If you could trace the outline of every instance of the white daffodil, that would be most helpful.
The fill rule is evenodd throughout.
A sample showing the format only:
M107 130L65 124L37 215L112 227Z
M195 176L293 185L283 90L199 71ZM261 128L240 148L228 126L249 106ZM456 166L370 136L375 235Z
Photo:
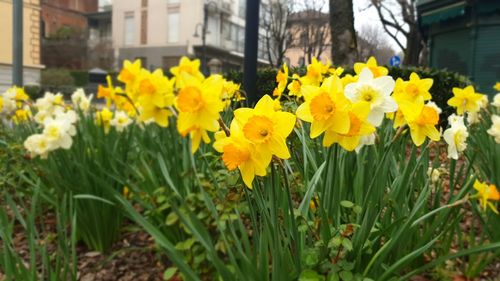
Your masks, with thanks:
M72 146L72 136L76 134L76 130L72 124L66 120L60 119L55 119L49 118L45 120L43 134L46 137L50 144L52 150L59 148L68 149Z
M480 108L484 109L485 107L486 109L489 103L488 96L483 94L479 102L480 106Z
M448 145L448 158L451 158L457 160L459 156L459 153L463 152L466 149L467 145L466 141L469 135L469 134L463 120L463 116L457 116L453 113L448 119L450 126L443 134L443 138Z
M498 93L494 96L493 101L494 102L490 103L498 109L500 109L500 93Z
M383 121L385 113L393 112L397 110L397 104L391 96L391 94L394 90L395 82L393 78L389 76L382 76L374 78L373 74L368 68L364 68L360 74L357 82L352 83L345 85L345 96L353 102L364 101L370 103L371 110L367 118L370 123L375 126L379 126Z
M1 95L2 99L2 112L9 114L14 111L16 110L16 89L14 88L10 88L5 92Z
M89 97L86 96L84 91L82 88L78 88L72 95L71 97L74 108L77 108L83 111L83 112L87 112L90 107L91 101L93 97L93 95L87 96Z
M361 135L360 141L358 145L355 149L356 153L358 154L362 147L366 145L366 146L375 144L375 141L376 137L375 133L371 133L373 134L362 136Z
M25 139L24 146L28 151L30 153L31 157L39 156L43 159L46 159L51 149L50 142L46 137L45 135L41 134L30 135L26 140Z
M488 132L487 133L494 137L496 143L500 143L500 116L498 115L493 115L492 118L492 123L493 123L490 129L486 131Z
M116 111L115 114L114 118L110 121L110 125L115 127L118 132L122 132L124 129L126 127L132 123L132 120L125 112L121 111Z
M480 117L479 112L467 112L467 123L470 125L474 124L479 123L480 119Z

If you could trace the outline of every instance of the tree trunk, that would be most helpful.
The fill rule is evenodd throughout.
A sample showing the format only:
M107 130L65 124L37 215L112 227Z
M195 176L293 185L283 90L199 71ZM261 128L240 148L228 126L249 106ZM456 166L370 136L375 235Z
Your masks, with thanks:
M349 65L353 64L357 56L357 47L356 34L354 26L353 4L352 0L329 0L330 16L331 48L333 62L337 65Z
M409 36L407 38L407 42L403 61L403 65L408 66L418 66L420 59L420 54L423 47L422 36L419 29L417 25L413 26L410 26Z

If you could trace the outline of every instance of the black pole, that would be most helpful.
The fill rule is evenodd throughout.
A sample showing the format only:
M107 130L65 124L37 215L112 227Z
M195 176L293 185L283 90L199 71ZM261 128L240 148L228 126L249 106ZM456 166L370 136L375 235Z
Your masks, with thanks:
M204 5L204 17L202 29L202 71L204 75L208 75L207 59L206 48L206 38L208 19L208 5L206 2Z
M260 0L246 0L246 15L245 38L244 61L244 70L243 87L247 95L248 103L250 105L257 103L257 65L258 43L259 19Z
M14 0L13 3L13 53L12 74L13 84L22 88L23 84L23 0Z

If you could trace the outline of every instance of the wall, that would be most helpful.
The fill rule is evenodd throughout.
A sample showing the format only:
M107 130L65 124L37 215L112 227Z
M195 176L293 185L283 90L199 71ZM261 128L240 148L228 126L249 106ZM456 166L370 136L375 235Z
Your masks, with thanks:
M43 67L40 63L40 38L39 33L40 11L39 0L24 0L23 11L23 61L25 69L24 76L24 84L34 84L38 82L39 78L39 70ZM12 33L13 29L12 6L12 0L0 0L0 86L0 90L5 90L12 82L12 56L13 51L12 47L13 38Z

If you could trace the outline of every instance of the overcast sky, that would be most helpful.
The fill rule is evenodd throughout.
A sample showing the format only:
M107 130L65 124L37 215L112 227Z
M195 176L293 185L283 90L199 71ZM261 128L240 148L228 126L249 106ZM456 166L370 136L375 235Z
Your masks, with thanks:
M357 31L361 30L362 26L367 25L372 25L374 24L385 34L385 32L383 29L382 24L378 16L376 9L372 7L366 9L368 6L368 0L353 0L354 9L355 24L355 28ZM387 35L385 35L386 39L388 40L393 48L398 54L401 50L394 41L394 40ZM398 36L399 39L404 45L406 41L403 36ZM308 1L304 0L302 1Z

